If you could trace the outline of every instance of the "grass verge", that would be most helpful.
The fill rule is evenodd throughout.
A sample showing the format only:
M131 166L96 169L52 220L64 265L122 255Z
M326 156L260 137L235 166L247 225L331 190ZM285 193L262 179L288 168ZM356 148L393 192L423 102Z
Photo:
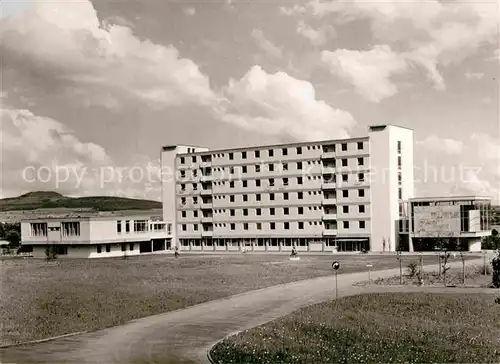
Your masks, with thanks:
M218 343L212 350L212 358L219 364L236 363L258 364L301 363L459 363L500 362L500 305L496 304L491 296L481 295L422 294L412 293L408 294L370 294L344 298L336 301L310 306L283 318L257 328L252 329Z
M373 256L369 255L341 256L322 255L314 256L301 256L301 261L290 261L286 255L260 255L252 254L199 256L186 254L177 259L170 256L139 256L126 259L72 260L61 260L50 262L28 259L10 259L0 260L1 281L0 310L1 333L0 345L29 341L81 331L91 331L122 324L133 319L169 311L228 296L274 285L332 274L331 262L336 259L342 264L339 274L366 270L367 262L373 263L375 269L393 268L400 265L395 256ZM409 262L416 257L403 257Z

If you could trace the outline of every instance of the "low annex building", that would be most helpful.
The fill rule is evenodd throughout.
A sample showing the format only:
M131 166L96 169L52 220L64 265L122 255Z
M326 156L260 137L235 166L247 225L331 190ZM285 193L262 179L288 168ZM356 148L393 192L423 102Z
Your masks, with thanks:
M99 214L56 216L39 217L21 221L21 237L23 246L31 250L34 258L45 258L47 246L53 246L58 258L94 258L128 256L168 252L172 246L172 224L161 220L161 216L153 216L146 214L124 215L114 214Z
M491 198L476 196L449 196L447 197L430 197L412 198L402 204L403 215L399 223L401 245L406 250L415 251L427 250L431 248L429 244L437 239L448 242L454 250L481 251L481 238L492 235L492 227L490 223Z

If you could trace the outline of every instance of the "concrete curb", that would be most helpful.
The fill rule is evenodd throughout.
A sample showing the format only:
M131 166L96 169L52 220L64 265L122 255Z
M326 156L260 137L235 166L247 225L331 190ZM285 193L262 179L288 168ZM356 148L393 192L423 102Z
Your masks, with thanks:
M58 339L63 338L79 335L87 333L89 331L81 331L79 332L65 334L48 338L41 339L18 343L5 345L0 345L0 349L7 348L16 347L35 344L51 341Z
M210 364L216 364L215 360L213 359L211 355L211 351L213 347L211 349L207 351L207 358Z

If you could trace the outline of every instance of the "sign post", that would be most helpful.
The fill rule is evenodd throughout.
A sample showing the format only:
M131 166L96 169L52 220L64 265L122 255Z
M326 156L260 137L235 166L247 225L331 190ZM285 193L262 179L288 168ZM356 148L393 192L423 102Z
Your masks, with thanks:
M340 267L340 265L338 261L334 261L332 264L332 267L335 273L335 288L336 300L338 297L338 280L337 273L338 275L338 270Z

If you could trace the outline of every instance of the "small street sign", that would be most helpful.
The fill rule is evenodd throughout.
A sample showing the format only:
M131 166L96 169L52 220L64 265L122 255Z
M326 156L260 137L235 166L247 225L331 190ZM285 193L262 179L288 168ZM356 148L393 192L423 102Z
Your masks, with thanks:
M332 264L332 268L335 270L338 270L340 267L340 263L338 261L334 261Z

